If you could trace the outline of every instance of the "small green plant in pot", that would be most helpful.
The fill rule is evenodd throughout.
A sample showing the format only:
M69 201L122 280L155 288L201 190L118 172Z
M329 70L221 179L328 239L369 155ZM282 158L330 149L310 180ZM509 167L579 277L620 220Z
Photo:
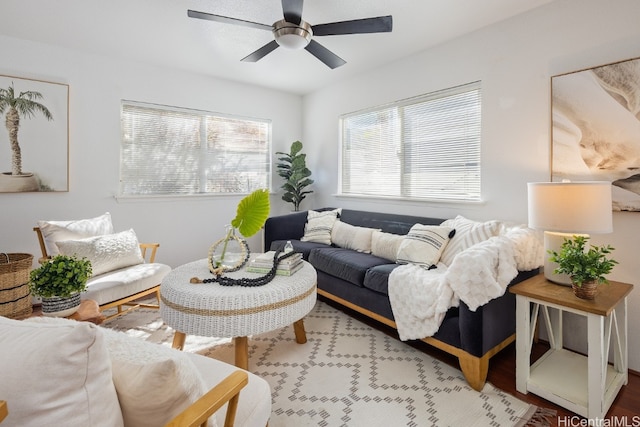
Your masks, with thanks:
M64 317L74 313L80 304L80 293L86 290L88 280L92 274L91 262L85 258L79 259L75 256L63 255L57 255L30 272L29 288L33 294L42 298L42 310L44 315Z
M292 143L289 153L280 152L276 152L280 161L277 165L277 174L285 180L281 188L285 191L281 199L294 205L294 211L299 211L300 202L305 199L306 195L312 193L312 190L305 190L309 185L313 184L313 180L309 178L312 172L306 167L306 154L301 153L303 145L299 140Z
M555 251L549 251L551 261L558 263L558 267L553 272L563 274L567 274L571 279L574 292L578 297L585 299L594 299L598 284L609 283L605 276L611 272L613 268L618 262L613 259L608 257L615 248L608 246L597 246L593 245L587 250L588 237L584 236L574 236L573 239L565 239L562 245L559 253Z

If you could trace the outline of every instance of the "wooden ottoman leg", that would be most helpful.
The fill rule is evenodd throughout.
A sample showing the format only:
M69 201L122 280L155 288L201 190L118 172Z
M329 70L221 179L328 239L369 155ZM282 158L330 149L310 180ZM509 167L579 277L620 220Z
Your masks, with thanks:
M303 344L307 342L306 334L304 326L304 322L303 319L301 319L293 323L296 340L297 344Z
M248 337L244 336L244 337L234 337L235 355L235 365L239 368L246 370L248 370Z
M176 331L175 330L172 346L172 348L180 350L183 350L185 341L186 339L186 334L182 332Z

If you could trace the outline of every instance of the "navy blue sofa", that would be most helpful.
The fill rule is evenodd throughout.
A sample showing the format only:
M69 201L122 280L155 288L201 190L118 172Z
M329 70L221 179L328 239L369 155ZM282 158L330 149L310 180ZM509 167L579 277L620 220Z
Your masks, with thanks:
M297 251L316 268L318 276L318 295L329 299L387 325L396 328L388 294L387 276L397 265L386 259L348 249L311 242L302 242L307 216L307 211L268 218L264 228L264 248L272 250L281 249L289 239ZM506 291L502 296L491 301L472 312L464 302L448 311L437 333L423 341L457 357L462 371L469 385L478 391L482 389L486 381L490 358L515 340L515 296ZM339 219L351 225L379 229L385 232L405 235L414 224L435 225L442 223L444 219L343 209ZM519 272L511 285L538 274L537 270Z

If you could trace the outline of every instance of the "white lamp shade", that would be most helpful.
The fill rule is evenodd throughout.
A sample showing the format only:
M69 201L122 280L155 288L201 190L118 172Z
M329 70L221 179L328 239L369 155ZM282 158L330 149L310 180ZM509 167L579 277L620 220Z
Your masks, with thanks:
M612 206L611 183L599 181L585 181L583 182L558 182L528 183L528 221L529 227L548 231L575 233L605 234L613 232L612 217Z

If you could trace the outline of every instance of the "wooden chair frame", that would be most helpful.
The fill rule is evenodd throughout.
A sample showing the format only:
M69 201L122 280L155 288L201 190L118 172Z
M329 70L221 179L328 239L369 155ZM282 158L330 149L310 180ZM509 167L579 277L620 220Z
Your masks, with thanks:
M118 312L105 317L105 321L122 315L132 310L142 307L146 308L159 309L160 297L160 283L156 286L121 299L110 302L99 306L101 312L116 307ZM142 257L145 259L148 252L149 254L149 264L154 262L159 247L159 243L140 243ZM37 261L41 264L52 258L47 251L43 235L39 226L33 228L37 235L40 248L43 256ZM155 293L157 304L142 303L137 300ZM123 310L123 306L128 308Z

